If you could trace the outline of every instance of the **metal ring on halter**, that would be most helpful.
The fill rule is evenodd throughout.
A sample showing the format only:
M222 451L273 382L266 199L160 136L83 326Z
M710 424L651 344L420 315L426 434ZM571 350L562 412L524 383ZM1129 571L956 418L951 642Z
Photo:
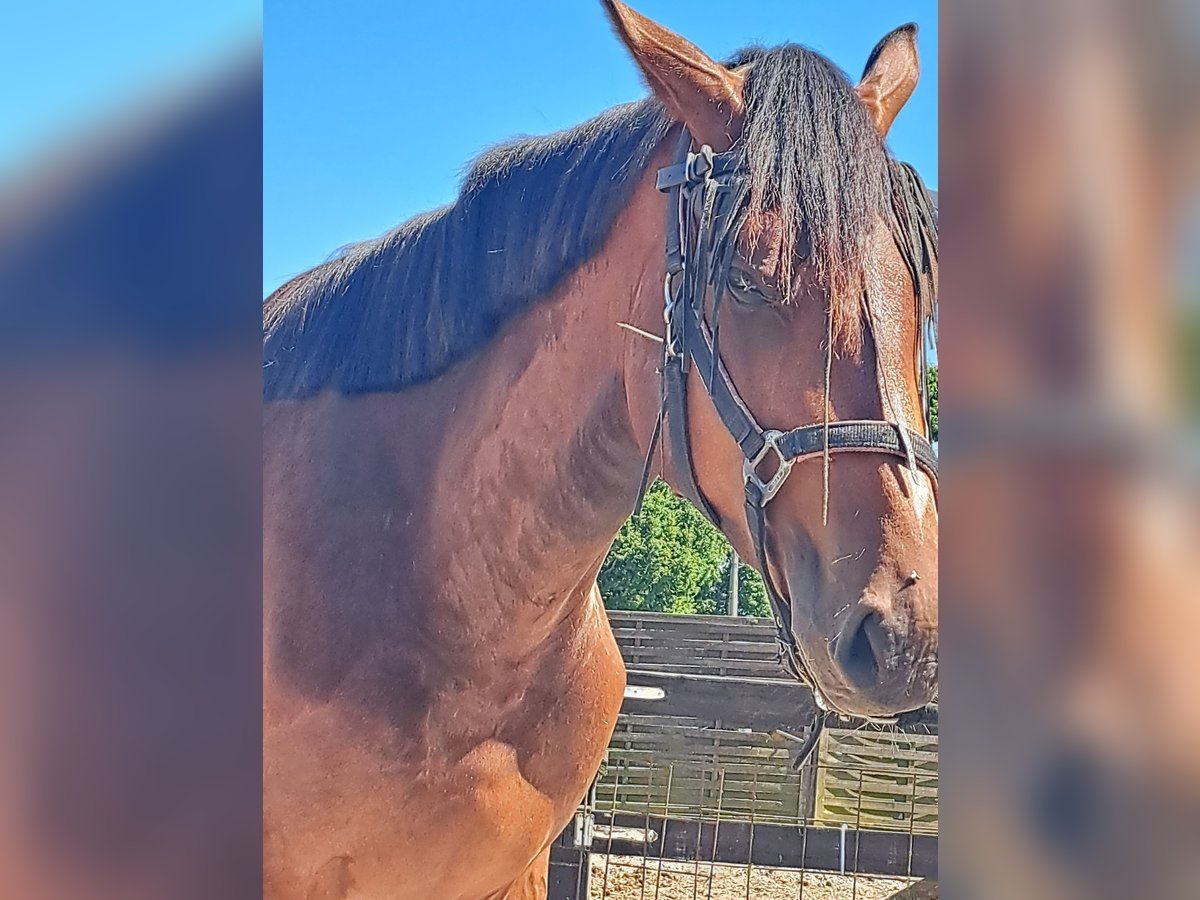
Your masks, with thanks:
M755 485L760 492L762 506L769 502L782 486L790 473L794 460L785 457L778 447L778 440L785 436L779 430L765 430L762 435L764 443L762 448L753 458L744 460L744 475L746 481ZM778 468L772 477L766 482L762 481L757 472L757 467L770 451L774 451L778 461Z

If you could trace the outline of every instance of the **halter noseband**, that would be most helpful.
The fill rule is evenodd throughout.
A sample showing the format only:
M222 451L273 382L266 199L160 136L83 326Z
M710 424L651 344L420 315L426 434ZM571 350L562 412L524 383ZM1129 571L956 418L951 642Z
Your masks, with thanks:
M784 432L761 428L740 395L719 356L719 309L728 285L729 268L748 207L748 182L736 152L714 153L708 144L691 153L691 134L684 128L674 163L657 171L657 188L669 194L666 246L665 319L666 327L661 406L643 472L638 501L639 510L665 417L673 457L686 495L718 529L721 518L701 492L694 473L687 419L687 372L693 362L723 424L742 450L745 512L759 567L774 616L781 656L790 673L813 689L818 705L825 709L824 699L792 631L790 604L774 585L767 562L766 507L785 482L796 462L830 453L876 453L902 458L914 472L918 466L937 484L937 459L927 437L898 423L883 421L833 421L800 427ZM712 327L705 319L705 302L710 286L714 291ZM765 480L758 469L770 455L777 467ZM809 750L819 728L809 737Z

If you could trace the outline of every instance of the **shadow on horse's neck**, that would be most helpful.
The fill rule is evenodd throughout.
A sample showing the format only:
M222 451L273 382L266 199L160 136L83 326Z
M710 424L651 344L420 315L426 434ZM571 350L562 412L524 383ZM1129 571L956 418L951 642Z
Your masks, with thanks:
M664 203L646 172L600 249L547 296L507 323L484 348L433 380L405 390L347 395L332 391L266 407L265 548L272 580L268 588L274 662L308 694L325 695L359 676L364 703L397 680L420 684L459 678L467 667L486 672L537 664L543 646L561 646L574 624L599 613L592 585L613 537L632 509L656 407L660 346L617 326L621 321L649 331L661 330Z
M456 597L472 596L476 615L489 607L508 621L528 613L540 623L565 615L590 587L614 535L632 508L653 416L648 409L630 410L633 397L654 380L660 346L617 326L625 321L651 330L660 312L663 202L647 178L618 220L605 246L549 297L512 322L485 350L444 379L414 393L423 408L449 416L442 426L431 484L430 515L435 570L450 574L443 600L453 605Z

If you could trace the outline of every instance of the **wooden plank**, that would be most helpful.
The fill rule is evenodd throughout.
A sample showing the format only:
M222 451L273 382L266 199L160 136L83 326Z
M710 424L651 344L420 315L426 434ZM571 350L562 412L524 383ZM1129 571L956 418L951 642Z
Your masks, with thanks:
M703 640L683 641L661 639L653 641L647 639L648 633L639 632L640 643L633 643L618 636L618 645L624 657L635 657L641 655L653 655L664 656L680 663L687 663L690 657L703 656L719 652L722 646L736 641L733 637L726 635L713 635ZM726 658L741 659L753 662L770 662L778 657L774 645L763 642L738 642L744 645L735 654L731 654Z
M742 752L748 756L777 755L781 758L786 758L786 748L777 744L760 743L752 740L738 741L738 733L720 732L713 728L710 733L698 729L692 736L681 730L674 729L670 731L638 730L617 732L612 746L617 747L619 742L629 742L637 745L631 749L639 749L645 746L654 746L662 748L679 747L715 749L722 748L729 752ZM747 732L746 737L756 734Z
M655 625L665 625L675 628L682 628L706 626L728 628L742 628L763 627L774 630L773 621L768 617L709 615L683 615L664 613L622 610L606 610L610 621L615 627L617 624L649 628Z
M893 733L877 738L865 738L858 732L833 727L827 730L832 741L824 751L844 755L857 755L869 759L903 750L926 751L930 760L936 759L937 738L933 736L918 734L913 735Z
M923 735L901 736L830 729L821 737L813 819L823 825L849 824L864 827L910 829L916 832L936 831L938 822L937 803L938 784L936 738Z
M744 729L734 724L732 720L712 718L700 721L695 717L689 717L637 712L639 713L622 713L618 721L618 728L633 728L670 734L680 733L686 730L695 731L699 729L707 733L724 736L739 735L765 742L773 739L767 733ZM653 709L647 701L646 708ZM719 720L722 724L716 725Z
M768 655L774 655L777 651L773 641L768 643L753 636L735 633L706 635L690 634L674 634L665 630L658 632L662 637L652 643L649 639L653 633L639 630L628 633L637 639L630 642L626 650L631 653L658 651L666 653L675 653L684 651L707 652L726 650L732 658L738 658L740 654L749 654L756 658Z
M774 625L740 619L730 620L720 617L716 620L707 620L703 617L681 616L667 616L657 620L634 623L609 620L614 634L619 635L642 632L649 641L666 637L723 635L733 639L759 641L774 641L776 637Z
M687 748L704 752L720 749L728 753L744 755L748 757L775 757L786 760L788 747L778 743L770 742L769 736L751 732L744 733L747 738L754 736L763 740L737 740L741 735L737 733L721 732L713 729L709 732L698 730L690 735L683 730L659 731L641 729L615 733L612 748L617 749L624 743L630 744L629 750L645 749L649 747L668 748L674 747ZM937 773L913 768L913 773L929 776Z
M729 656L721 657L718 644L711 647L679 650L660 647L640 647L633 650L623 649L622 656L628 668L643 668L642 664L658 666L671 665L705 670L697 674L717 675L714 669L723 659L727 664L743 668L760 670L771 674L763 676L775 681L794 682L793 677L787 674L775 656L765 653L761 655L747 654L735 657Z
M831 785L844 784L854 786L868 792L873 791L892 794L899 790L911 792L914 786L924 790L936 790L939 780L936 773L930 774L912 770L890 773L836 766L821 766L827 773L827 779Z
M709 753L719 749L731 754L757 758L766 757L787 760L787 747L753 741L739 741L737 733L719 732L714 729L712 733L699 732L693 735L680 731L663 732L649 731L632 731L615 733L611 746L614 750L621 749L635 750L653 748L664 750L677 749ZM845 765L840 762L833 765Z
M728 790L747 790L748 786L757 783L765 791L793 790L802 782L801 778L793 773L789 778L785 773L745 773L729 775L723 767L715 771L713 766L700 764L694 767L676 766L668 772L667 767L652 769L641 768L633 771L610 767L598 781L600 787L653 784L659 786L665 784L669 773L673 785L684 787L695 784L713 788L719 783L723 783Z
M627 672L627 684L662 689L669 701L634 698L626 698L623 708L624 713L650 715L667 714L733 721L743 713L736 707L746 707L751 714L768 714L787 718L799 710L810 717L816 708L811 691L799 682L750 677L735 678L643 670L632 667ZM840 729L846 735L858 735L857 740L862 746L880 745L897 742L906 728L918 729L932 721L932 714L919 713L907 716L905 724L896 731L882 732L858 732Z
M621 709L628 714L654 714L660 712L711 720L721 719L727 727L746 728L764 732L780 729L799 735L811 725L817 710L811 691L796 682L791 683L752 679L741 679L735 682L729 679L631 670L627 676L627 683L660 690L664 695L662 700L626 699Z
M642 663L685 665L700 667L705 665L716 666L723 662L747 668L759 668L770 671L783 671L776 654L761 647L758 652L750 651L739 651L735 656L726 649L724 656L722 641L692 647L678 648L656 646L625 649L621 653L629 668L640 668Z
M627 667L662 673L676 673L703 676L712 676L717 673L713 670L720 667L715 663L679 663L668 661L657 662L640 659L630 659L626 661ZM776 676L777 667L773 664L756 665L752 663L743 663L735 661L725 667L724 675L734 678L746 678L769 679L778 683L790 685L795 682L790 677Z
M858 786L848 781L841 784L825 782L825 802L830 804L845 803L857 803L861 797L864 806L869 806L873 809L892 808L906 810L914 803L918 810L925 806L936 806L937 788L917 788L915 792L910 788L902 788L892 793L873 792L868 789L859 790Z
M687 762L673 766L678 777L688 777L688 771L704 771L708 776L718 767L729 783L758 780L765 782L798 782L802 779L800 775L784 766L772 767L759 764L742 764L721 762L718 766L714 766L711 760L697 760L691 763ZM640 776L653 772L654 779L664 778L668 769L668 764L648 764L639 758L635 767L625 765L624 761L619 765L610 763L608 773L619 772L621 777Z
M766 643L775 643L776 637L773 626L761 627L743 627L724 625L681 625L672 621L639 625L635 627L624 627L614 622L612 631L618 640L640 634L644 643L652 643L683 638L704 639L714 639L718 638Z
M784 796L798 794L800 785L798 781L792 784L777 782L739 782L693 779L683 779L678 781L672 780L671 790L710 794L715 802L718 794L729 798L748 797L753 793L767 801ZM648 792L666 791L665 780L651 781L602 781L598 783L597 794L610 797L616 795L643 795Z
M770 669L774 666L781 673L785 673L774 653L767 648L760 648L759 652L748 651L735 656L731 655L721 657L720 652L723 641L716 640L710 643L698 644L688 647L675 647L660 645L645 645L634 647L622 647L622 656L630 666L636 668L635 661L644 660L666 664L699 666L707 662L711 664L722 658L743 666ZM793 680L790 675L785 680Z
M720 643L702 647L686 648L644 647L623 651L622 656L628 668L640 668L644 665L671 665L698 668L709 667L708 674L719 674L710 670L722 663L748 669L759 669L772 673L772 680L793 680L773 677L775 672L783 673L783 669L775 655L764 653L760 655L748 653L737 656L721 655Z

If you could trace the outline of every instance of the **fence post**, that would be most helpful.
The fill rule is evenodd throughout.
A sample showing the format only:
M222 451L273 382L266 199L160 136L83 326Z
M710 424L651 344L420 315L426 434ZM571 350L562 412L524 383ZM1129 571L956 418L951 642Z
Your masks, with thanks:
M740 561L736 550L731 550L729 568L729 589L727 609L727 615L734 617L738 616L739 594L739 575Z

